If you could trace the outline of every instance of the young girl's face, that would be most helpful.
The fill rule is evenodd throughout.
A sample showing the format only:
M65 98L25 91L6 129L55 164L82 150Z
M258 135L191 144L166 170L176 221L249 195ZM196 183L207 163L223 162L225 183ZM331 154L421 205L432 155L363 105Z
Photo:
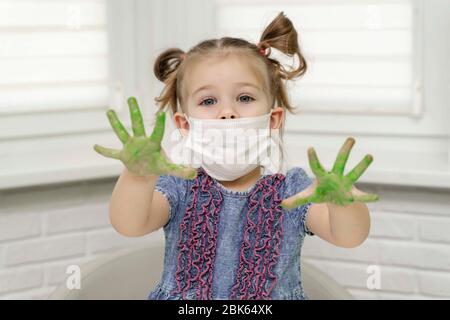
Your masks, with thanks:
M262 82L256 76L247 59L236 55L229 55L225 57L216 56L207 58L200 63L195 64L186 71L183 81L183 91L184 93L182 110L190 117L205 119L230 119L259 116L270 112L271 109L269 93ZM283 112L283 108L276 108L272 110L272 115L271 128L278 128L282 118ZM174 119L177 127L187 129L184 115L180 113L176 113Z

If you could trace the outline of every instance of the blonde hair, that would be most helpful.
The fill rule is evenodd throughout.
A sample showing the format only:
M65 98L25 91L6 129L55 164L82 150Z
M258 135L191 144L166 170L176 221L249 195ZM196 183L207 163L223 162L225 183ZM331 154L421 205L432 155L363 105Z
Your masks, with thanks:
M178 48L170 48L161 53L156 59L154 66L154 73L158 80L162 81L165 85L159 97L154 98L159 107L158 112L170 108L173 114L178 111L178 105L182 106L184 96L183 79L187 69L208 56L236 54L247 58L258 78L267 88L269 100L272 108L276 105L294 114L296 109L290 104L284 80L289 80L303 76L307 69L307 64L299 46L297 32L290 19L286 17L284 13L280 12L263 31L258 44L251 43L241 38L223 37L219 39L210 39L201 42L186 52ZM298 56L299 66L288 71L278 60L270 57L272 47L290 57ZM283 124L280 128L281 138L283 134Z

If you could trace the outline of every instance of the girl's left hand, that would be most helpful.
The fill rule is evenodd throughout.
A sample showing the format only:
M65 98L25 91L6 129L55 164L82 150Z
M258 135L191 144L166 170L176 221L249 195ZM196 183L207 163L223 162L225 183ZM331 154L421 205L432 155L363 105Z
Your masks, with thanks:
M346 163L351 149L356 141L352 138L348 138L345 142L337 156L335 163L331 172L327 172L320 163L318 159L315 151L312 147L308 149L308 155L310 167L316 178L310 186L301 192L286 199L281 202L282 207L289 210L309 202L320 203L332 203L343 206L351 204L354 202L370 202L377 201L379 197L375 194L370 194L360 191L353 185L369 166L373 160L372 155L366 155L347 175L343 176L344 168Z

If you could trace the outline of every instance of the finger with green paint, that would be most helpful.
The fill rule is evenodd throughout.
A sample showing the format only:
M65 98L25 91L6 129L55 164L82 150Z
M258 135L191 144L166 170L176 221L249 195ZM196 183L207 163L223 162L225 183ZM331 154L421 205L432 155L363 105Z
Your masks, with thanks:
M333 203L338 205L345 206L355 202L370 202L377 201L379 197L375 194L370 194L360 191L353 185L359 178L373 161L372 155L367 155L346 175L343 174L344 170L350 151L356 141L351 137L346 140L336 158L332 171L328 172L325 170L319 161L314 148L309 148L308 153L309 163L313 173L316 177L315 181L307 188L301 192L286 199L281 202L282 207L289 210L310 202L317 203Z
M94 145L94 150L103 156L120 160L125 165L127 169L133 173L141 176L156 175L171 175L180 177L186 179L192 179L196 177L197 171L192 167L171 163L165 154L161 146L161 142L164 136L165 120L165 112L158 112L156 120L156 124L150 137L146 137L142 116L137 102L134 97L129 97L128 103L134 136L130 136L125 128L118 118L114 110L111 109L107 111L107 116L112 127L118 137L123 144L122 150L112 149L98 145Z

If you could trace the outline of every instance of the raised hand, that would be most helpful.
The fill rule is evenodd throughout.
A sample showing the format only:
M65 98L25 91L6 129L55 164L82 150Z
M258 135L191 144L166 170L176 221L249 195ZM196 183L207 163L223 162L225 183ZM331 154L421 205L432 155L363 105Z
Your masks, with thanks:
M146 137L142 116L137 102L134 97L129 97L128 102L134 136L130 136L125 128L118 118L114 110L111 109L107 111L107 116L112 127L116 134L123 144L123 149L121 150L106 148L99 145L94 145L94 150L103 156L120 160L127 168L131 172L142 176L167 174L180 177L186 179L192 179L196 177L197 171L193 168L186 166L174 164L169 161L161 147L161 142L164 136L165 122L165 112L159 112L157 115L156 124L150 137Z
M378 200L378 195L365 193L359 190L353 185L370 165L374 158L370 155L366 155L347 175L343 175L345 166L351 149L356 141L352 138L348 138L345 142L337 156L332 171L328 172L324 169L318 159L314 148L309 148L308 153L309 163L312 170L316 177L315 181L307 188L301 192L288 198L283 200L281 204L282 207L289 210L309 202L320 203L333 203L338 205L345 206L355 202L372 202Z

